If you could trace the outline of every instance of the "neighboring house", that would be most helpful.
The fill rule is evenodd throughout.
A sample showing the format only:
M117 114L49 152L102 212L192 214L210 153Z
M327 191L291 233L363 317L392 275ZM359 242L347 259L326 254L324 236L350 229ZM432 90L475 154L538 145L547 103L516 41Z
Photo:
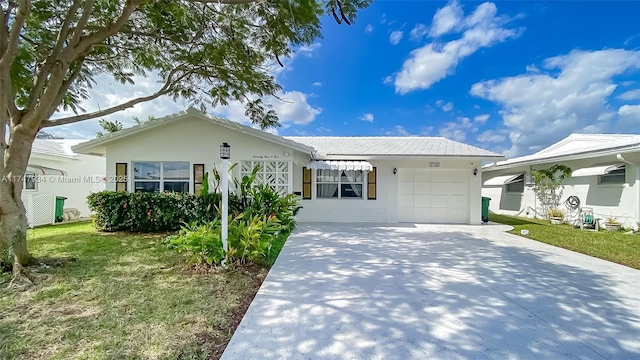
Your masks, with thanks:
M87 196L92 192L105 190L105 161L104 157L74 153L71 149L72 146L88 140L63 140L35 139L33 145L26 173L24 178L22 199L27 211L27 218L30 226L34 226L54 223L56 196L66 197L64 207L70 215L88 217Z
M567 210L564 203L569 196L577 196L580 202L580 206L592 208L597 218L615 217L627 227L634 227L640 216L640 135L598 134L573 134L561 141L531 155L511 159L483 166L483 184L482 195L491 198L490 211L503 214L534 216L535 212L540 210L540 205L536 203L531 175L531 169L546 169L558 163L573 169L571 178L565 179L560 208ZM569 220L577 217L577 211L570 211Z
M74 146L74 151L84 154L106 155L107 164L107 189L123 191L178 191L192 193L200 188L204 172L210 170L220 163L219 148L225 142L231 145L231 162L240 164L233 170L236 176L250 173L255 166L261 166L257 181L269 184L281 194L294 193L300 196L303 208L297 216L299 222L419 222L477 224L481 223L481 176L479 172L482 161L503 159L501 155L440 137L281 137L231 121L204 114L196 109L190 108L185 111Z

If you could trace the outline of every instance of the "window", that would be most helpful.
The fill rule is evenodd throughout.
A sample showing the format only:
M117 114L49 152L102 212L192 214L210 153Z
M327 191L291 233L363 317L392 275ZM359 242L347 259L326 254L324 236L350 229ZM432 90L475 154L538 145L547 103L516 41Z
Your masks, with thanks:
M27 190L36 190L36 183L37 185L36 178L36 173L31 171L26 171L24 179L24 189Z
M363 198L363 181L364 177L362 171L348 170L324 170L320 169L316 171L316 198Z
M524 191L524 174L521 174L521 175L515 178L505 185L506 187L506 192L509 193L523 193Z
M617 169L613 170L606 174L599 176L598 184L624 184L626 181L626 169L624 166Z
M189 162L181 161L168 161L166 162L133 162L134 178L134 190L137 192L158 192L163 191L180 192L189 193Z

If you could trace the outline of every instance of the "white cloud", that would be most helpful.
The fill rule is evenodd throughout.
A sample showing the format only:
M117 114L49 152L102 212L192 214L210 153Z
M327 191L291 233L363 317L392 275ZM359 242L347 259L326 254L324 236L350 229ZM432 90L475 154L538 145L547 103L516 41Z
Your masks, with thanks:
M311 84L313 85L312 86L320 87L324 85L323 84L322 82L315 82Z
M369 122L373 122L374 120L374 115L371 113L365 113L363 116L359 117L360 120Z
M368 24L365 28L364 30L366 34L369 34L373 32L374 30L374 26L372 24Z
M403 36L403 32L399 30L394 30L396 31L392 31L389 37L389 40L392 45L397 45L401 40Z
M396 125L392 130L388 131L385 132L385 135L390 136L412 136L412 134L401 125Z
M452 1L442 8L438 9L433 18L431 28L428 35L432 37L437 37L455 30L459 29L463 19L463 11L457 1Z
M444 112L448 112L452 110L453 110L454 105L453 102L446 102L443 100L437 100L436 103L437 106L441 108Z
M306 94L298 91L290 91L277 94L278 98L272 97L263 98L264 103L272 106L278 114L281 125L286 128L291 124L302 125L307 125L314 121L316 116L322 112L322 108L316 108L310 105ZM210 110L212 113L230 120L249 125L251 122L245 115L245 109L244 104L238 101L232 101L225 105L220 105Z
M428 34L429 30L427 26L423 24L419 23L414 26L414 27L410 32L410 40L414 41L418 41L420 40Z
M492 3L483 3L469 16L460 20L449 15L445 18L442 14L442 20L436 15L432 29L438 35L457 29L458 23L464 32L458 39L443 43L433 42L412 51L408 59L406 59L401 70L396 74L395 81L396 93L405 94L411 91L430 88L434 83L453 73L458 63L478 50L517 37L520 33L519 29L511 29L504 27L507 21L504 17L497 17L497 7ZM457 2L452 4L458 6Z
M618 126L626 132L636 132L640 130L640 105L623 105L618 109L617 114L619 115L619 119Z
M474 125L470 118L466 117L459 117L456 122L449 122L445 123L444 127L440 128L439 135L452 140L463 142L466 140L467 134L469 132L477 132L478 128Z
M617 115L621 120L633 118L635 110L628 105L620 107L617 114L613 114L607 101L617 86L612 80L616 77L640 69L640 51L630 51L619 49L609 49L598 51L573 51L566 55L554 57L545 60L541 66L544 71L477 83L472 86L471 94L496 102L502 106L501 112L504 124L510 132L509 137L513 146L504 154L511 157L529 153L541 146L546 146L563 138L572 132L583 132L586 128L591 132L615 131L628 132L628 128L622 127L622 120L617 128L613 118Z
M636 100L640 100L640 89L636 89L634 90L630 90L623 93L616 97L619 99L629 101Z
M294 54L293 56L295 56L299 54L304 56L311 57L316 53L321 46L321 43L311 43L313 44L301 46Z
M383 79L383 84L388 85L392 83L394 82L392 81L394 81L392 76L388 76Z
M476 140L481 143L501 143L505 141L506 139L506 134L504 130L486 130L477 136Z
M474 117L474 121L478 123L484 124L489 119L490 115L488 114L481 114L483 115L478 115Z

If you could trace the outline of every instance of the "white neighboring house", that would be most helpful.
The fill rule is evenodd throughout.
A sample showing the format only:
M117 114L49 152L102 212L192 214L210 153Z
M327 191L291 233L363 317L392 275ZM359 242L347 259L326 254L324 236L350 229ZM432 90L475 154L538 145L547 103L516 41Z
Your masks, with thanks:
M123 130L72 147L78 153L106 156L107 168L107 189L122 191L180 191L193 193L201 187L203 174L220 163L219 148L225 142L231 145L231 162L240 164L234 170L236 176L247 174L257 165L262 166L257 181L269 184L281 194L294 193L300 196L302 208L296 219L302 222L374 222L385 223L408 222L476 224L481 223L481 176L479 172L482 161L504 159L501 155L440 137L281 137L234 122L205 114L191 107L185 111Z
M534 154L489 164L483 167L483 182L482 195L491 198L489 210L501 214L534 216L535 210L540 210L540 206L536 202L530 174L532 169L546 169L558 163L572 168L572 177L565 180L561 202L565 202L569 196L577 196L580 202L580 206L592 208L596 218L605 219L611 216L615 217L628 228L636 227L636 222L640 220L640 135L612 134L572 134L566 138ZM574 219L577 215L576 211L568 213L568 219Z
M86 218L89 214L87 203L87 196L92 192L105 190L105 169L106 165L104 157L74 153L71 149L72 146L88 140L61 140L35 139L33 145L26 173L24 178L22 198L26 208L28 221L30 226L35 226L55 223L55 204L57 196L65 197L64 207L66 214L65 218L78 216Z

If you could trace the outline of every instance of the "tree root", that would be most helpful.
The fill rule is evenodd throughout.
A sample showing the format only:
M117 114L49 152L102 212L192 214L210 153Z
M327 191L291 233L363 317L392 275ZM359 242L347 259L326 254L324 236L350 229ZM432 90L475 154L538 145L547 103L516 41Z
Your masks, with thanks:
M22 290L27 290L36 284L35 278L31 272L18 263L13 263L13 278L9 284L9 288L13 289Z

